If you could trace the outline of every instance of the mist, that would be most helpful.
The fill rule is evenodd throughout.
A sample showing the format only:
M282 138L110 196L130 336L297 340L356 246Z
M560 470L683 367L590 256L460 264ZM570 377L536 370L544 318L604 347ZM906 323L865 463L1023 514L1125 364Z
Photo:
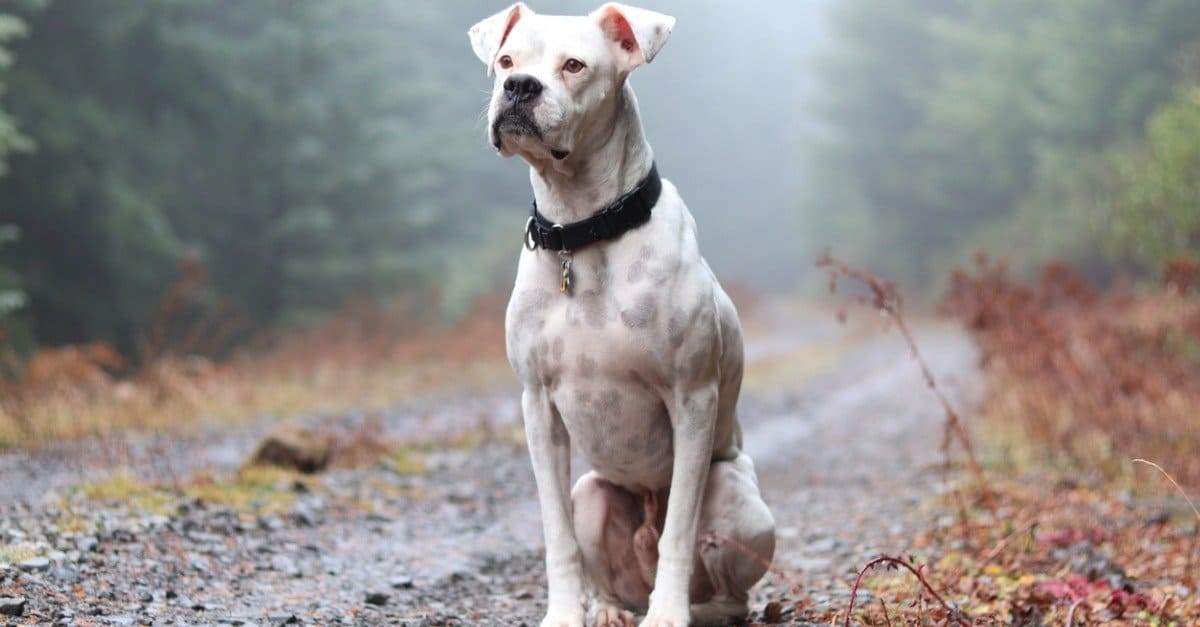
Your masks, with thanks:
M0 265L7 336L26 355L36 346L102 341L134 355L166 311L181 328L203 323L209 330L165 332L169 336L221 336L210 343L226 351L270 332L318 325L356 303L415 303L406 315L453 323L482 299L502 298L511 282L531 194L524 162L499 159L486 140L484 109L492 84L467 42L466 29L504 6L478 0L415 7L377 0L338 3L216 0L93 3L22 0L5 5L0 76ZM949 276L983 250L1030 277L1046 262L1063 259L1100 284L1157 277L1165 260L1195 251L1194 209L1170 188L1147 186L1151 177L1189 167L1153 161L1155 136L1177 136L1200 73L1200 18L1193 3L1171 0L1144 12L1117 1L1045 8L994 1L969 3L825 0L796 3L648 2L645 6L677 17L676 29L657 59L631 76L660 173L675 183L697 220L702 252L721 279L763 292L812 294L822 282L811 261L827 249L899 282L905 292L928 302L945 290ZM583 14L596 9L592 2L533 2L535 12Z

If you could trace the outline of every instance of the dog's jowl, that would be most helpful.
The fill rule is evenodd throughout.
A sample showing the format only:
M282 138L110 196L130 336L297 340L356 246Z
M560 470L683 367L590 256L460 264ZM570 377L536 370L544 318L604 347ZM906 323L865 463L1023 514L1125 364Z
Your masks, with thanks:
M495 77L488 122L489 142L504 156L518 155L530 164L535 210L513 228L524 227L522 252L506 319L507 355L523 386L522 409L544 524L549 606L543 626L633 625L635 612L647 614L641 625L656 627L730 623L747 615L747 590L761 578L774 551L774 520L760 496L753 464L743 452L736 408L743 368L743 341L735 309L699 252L694 221L675 186L659 177L627 76L660 53L675 24L668 15L611 3L586 16L541 16L520 2L477 24L468 32L474 51ZM572 448L594 469L570 486Z

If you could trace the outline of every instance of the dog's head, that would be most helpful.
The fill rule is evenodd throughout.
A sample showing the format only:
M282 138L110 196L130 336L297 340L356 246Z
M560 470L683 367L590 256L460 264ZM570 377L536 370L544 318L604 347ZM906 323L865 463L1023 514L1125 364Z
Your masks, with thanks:
M567 158L572 151L611 129L624 81L633 69L652 60L668 39L675 21L671 16L609 2L587 16L540 16L520 2L474 25L468 33L475 53L488 67L489 75L496 74L488 115L490 142L505 156L520 154L530 161Z

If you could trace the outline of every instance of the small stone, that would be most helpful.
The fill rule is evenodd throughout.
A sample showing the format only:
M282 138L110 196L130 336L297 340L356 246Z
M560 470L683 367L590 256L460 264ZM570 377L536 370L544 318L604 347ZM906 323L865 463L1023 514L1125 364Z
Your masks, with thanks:
M366 593L366 603L371 605L380 606L386 605L390 599L390 595L386 593L376 591Z
M763 621L768 624L778 624L783 622L783 611L781 603L777 601L771 601L764 607L763 614Z
M272 614L268 616L268 621L273 625L281 625L296 624L300 622L297 616L293 614Z
M291 512L291 517L298 526L307 527L313 527L317 526L319 522L315 514L309 508L301 506L296 506Z
M27 600L23 597L0 597L0 615L15 617L20 617L24 615Z
M135 624L135 620L131 617L125 616L114 616L112 617L106 617L104 620L105 623L110 625L125 626L130 626Z
M285 556L278 555L272 559L272 569L288 577L295 578L302 578L302 572L295 561Z
M803 550L805 554L820 553L827 553L835 550L842 545L836 538L823 538L808 543Z
M414 587L414 583L411 577L403 576L398 576L393 578L389 581L389 585L394 589L410 589Z
M97 549L99 542L97 538L93 536L87 536L79 538L76 542L76 545L79 551L83 553L93 552Z
M50 576L55 580L64 584L72 584L77 582L80 577L77 569L68 567L61 566L53 568L50 572Z
M19 564L19 567L26 572L41 572L47 570L50 565L50 560L45 557L36 557L24 561Z

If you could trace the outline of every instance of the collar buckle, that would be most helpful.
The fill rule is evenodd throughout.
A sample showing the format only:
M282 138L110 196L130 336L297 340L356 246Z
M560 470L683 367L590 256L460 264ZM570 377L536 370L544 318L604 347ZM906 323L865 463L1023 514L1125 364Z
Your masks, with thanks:
M527 221L524 230L523 242L526 249L530 251L536 250L537 246L537 242L534 237L534 231L536 227L536 222L534 216L531 215Z

